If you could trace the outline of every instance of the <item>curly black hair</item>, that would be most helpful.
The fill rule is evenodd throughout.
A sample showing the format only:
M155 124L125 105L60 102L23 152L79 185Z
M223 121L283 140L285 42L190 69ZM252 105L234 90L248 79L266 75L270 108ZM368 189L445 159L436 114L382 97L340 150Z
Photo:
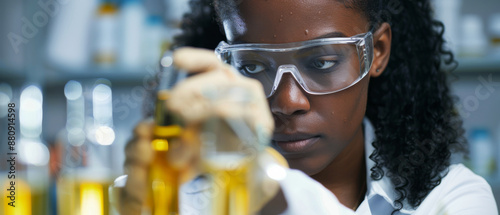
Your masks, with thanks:
M190 6L191 12L184 15L181 26L183 33L175 38L172 49L183 46L187 46L210 49L215 49L219 42L225 40L226 38L219 23L214 6L213 0L190 0L189 4Z
M466 141L462 124L462 120L454 107L455 98L451 96L446 77L455 69L457 64L452 53L445 48L445 42L443 38L444 28L443 24L432 17L432 8L429 0L415 0L407 1L383 0L381 1L368 1L364 4L359 4L366 13L371 24L376 27L379 23L386 22L390 24L392 31L391 56L385 72L380 77L371 79L368 94L368 101L366 115L374 125L376 138L373 144L375 151L369 156L376 164L371 170L371 177L376 180L381 178L386 174L391 180L399 194L399 198L395 202L398 211L402 208L405 201L412 207L418 207L432 189L439 185L450 162L450 157L453 152L466 151Z
M369 157L376 163L371 170L371 178L378 181L385 175L391 179L399 196L395 202L396 208L393 213L402 209L404 204L414 207L418 207L431 190L440 184L450 164L450 157L453 152L466 151L466 141L461 119L454 106L455 98L451 96L446 76L452 73L457 64L452 53L446 49L443 37L444 25L432 17L432 10L429 0L337 0L344 2L346 7L356 9L365 14L373 30L385 22L390 24L392 32L391 56L387 67L380 77L374 78L370 81L366 116L374 125L376 137L373 143L375 150ZM185 33L176 39L177 46L191 46L214 49L219 41L225 39L216 17L213 0L191 0L192 12L184 16L182 27Z

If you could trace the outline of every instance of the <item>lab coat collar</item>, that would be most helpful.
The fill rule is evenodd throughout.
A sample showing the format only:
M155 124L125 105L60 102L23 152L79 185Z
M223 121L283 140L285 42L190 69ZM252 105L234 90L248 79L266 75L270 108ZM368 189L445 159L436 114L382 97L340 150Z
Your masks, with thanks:
M366 173L367 191L365 200L363 201L368 201L368 205L372 198L378 195L380 196L395 209L396 209L394 202L397 199L398 195L396 192L395 187L387 175L387 171L388 170L384 169L385 175L379 180L374 180L370 177L371 173L371 168L375 166L375 162L368 157L374 152L373 143L375 139L375 134L373 126L369 120L366 117L363 122L364 127L365 141L365 147ZM405 200L403 206L399 213L407 214L411 214L415 212L415 209L410 206Z

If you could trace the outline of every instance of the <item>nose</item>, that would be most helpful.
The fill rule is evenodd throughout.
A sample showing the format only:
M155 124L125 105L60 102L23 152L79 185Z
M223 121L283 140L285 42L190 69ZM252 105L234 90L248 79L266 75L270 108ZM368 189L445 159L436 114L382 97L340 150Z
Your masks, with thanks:
M272 114L280 116L288 116L306 113L306 112L310 110L310 104L305 92L299 84L293 77L291 73L288 73L283 75L278 87L273 95L269 99L270 106Z

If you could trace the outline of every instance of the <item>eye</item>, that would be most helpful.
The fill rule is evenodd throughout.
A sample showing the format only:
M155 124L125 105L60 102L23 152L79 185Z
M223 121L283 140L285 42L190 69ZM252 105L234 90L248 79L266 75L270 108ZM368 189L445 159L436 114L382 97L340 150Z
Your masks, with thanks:
M336 65L337 62L338 61L331 58L326 58L322 57L320 58L316 58L316 59L312 61L311 66L316 69L320 69L322 70L329 69Z
M257 63L253 63L251 64L247 64L243 65L240 67L240 71L241 71L245 74L255 74L261 72L265 70L265 66L263 64Z

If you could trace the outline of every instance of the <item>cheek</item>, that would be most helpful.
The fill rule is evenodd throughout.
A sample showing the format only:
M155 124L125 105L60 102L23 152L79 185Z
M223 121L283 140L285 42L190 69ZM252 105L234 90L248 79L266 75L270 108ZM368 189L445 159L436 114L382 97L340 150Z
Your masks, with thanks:
M321 131L324 136L314 156L311 156L308 160L301 163L305 172L310 175L316 174L322 170L341 154L346 147L352 142L356 134L362 126L362 122L365 115L367 96L368 83L370 78L366 77L358 83L345 91L330 95L325 98L313 102L316 109L313 110L321 121ZM293 160L290 165L294 165Z
M365 114L369 81L369 77L366 76L356 84L347 89L340 92L323 96L311 97L311 106L315 108L314 112L318 114L328 129L324 131L333 142L347 142L351 140L354 134L361 124ZM351 71L351 82L355 81L359 76L359 61L356 52L351 50L350 55L348 55L348 59L352 59L340 65L345 65L343 69Z
M329 97L319 98L315 101L313 106L316 108L315 112L322 117L325 124L325 130L323 131L327 137L333 140L344 142L351 140L355 132L361 125L365 114L367 99L367 92L369 80L369 77L367 76L355 85L348 89L335 94L327 95Z

